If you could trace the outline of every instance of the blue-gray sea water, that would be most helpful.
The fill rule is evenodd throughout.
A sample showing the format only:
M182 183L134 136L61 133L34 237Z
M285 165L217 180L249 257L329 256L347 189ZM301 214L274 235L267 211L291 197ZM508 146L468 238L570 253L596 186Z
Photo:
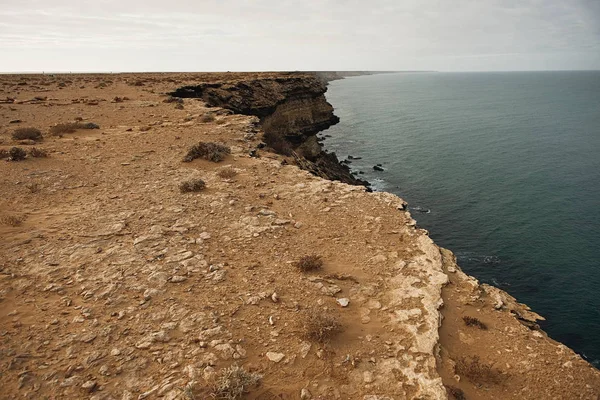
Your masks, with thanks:
M450 249L457 255L459 264L466 273L503 289L548 319L541 326L551 337L564 343L598 366L600 362L600 71L584 72L445 73L411 73L364 76L331 82L327 96L342 122L320 134L327 150L336 152L340 158L363 157L350 163L352 171L363 171L362 177L373 183L375 189L393 192L408 201L412 215L439 245ZM381 163L384 172L374 171L372 166Z

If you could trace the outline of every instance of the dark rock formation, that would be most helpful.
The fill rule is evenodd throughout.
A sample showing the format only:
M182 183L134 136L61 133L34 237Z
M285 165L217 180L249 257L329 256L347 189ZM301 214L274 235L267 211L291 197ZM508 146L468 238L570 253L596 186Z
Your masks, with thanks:
M326 82L313 74L301 73L290 73L277 77L271 77L248 80L229 81L220 83L207 83L179 88L169 95L181 98L201 98L210 106L226 108L236 113L259 117L265 136L265 143L278 152L287 155L293 155L298 165L318 176L351 184L368 186L368 182L354 177L347 166L340 164L335 154L324 152L315 134L339 122L339 118L334 115L332 106L326 100L324 95L327 89Z

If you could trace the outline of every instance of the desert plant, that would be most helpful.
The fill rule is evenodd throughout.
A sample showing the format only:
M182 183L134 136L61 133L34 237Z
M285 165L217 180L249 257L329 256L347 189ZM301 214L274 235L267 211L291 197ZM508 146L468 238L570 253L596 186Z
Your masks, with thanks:
M482 322L478 319L474 317L466 316L464 316L463 319L465 325L469 326L476 327L483 330L487 330L488 328L486 324Z
M34 147L29 150L29 154L31 157L38 158L44 158L48 157L48 152L45 150Z
M182 110L184 109L184 107L182 103L178 103L175 105L175 109Z
M205 113L199 118L200 122L206 123L214 121L216 119L214 114L212 113Z
M9 156L11 161L20 161L25 159L27 154L26 151L21 148L17 147L12 147L9 151Z
M50 128L50 133L54 135L60 135L66 133L73 133L79 129L99 129L99 125L91 122L84 123L82 122L71 122L69 123L64 123L58 124Z
M198 192L204 190L206 186L205 182L201 179L191 179L181 183L179 187L181 193L196 192Z
M323 263L321 256L317 255L307 255L302 257L297 261L292 264L301 271L304 272L314 271L322 269Z
M40 130L36 128L29 127L27 128L18 128L13 132L12 137L15 140L30 140L39 141L43 139L42 134Z
M482 362L477 355L471 358L464 357L457 360L455 366L455 373L459 375L468 378L472 383L487 384L502 384L506 379L506 377L500 370L496 369L489 365Z
M25 185L25 187L32 193L38 193L41 189L40 185L36 182L32 182Z
M244 394L248 393L249 389L259 384L262 377L258 374L248 372L242 367L234 365L219 372L212 385L212 397L219 400L235 400L242 399Z
M184 100L182 98L170 96L162 101L164 102L162 103L176 103L183 104L184 102Z
M221 178L224 179L231 179L237 175L237 171L232 167L231 166L222 169L218 171L217 175Z
M195 159L200 158L215 162L223 161L227 155L231 152L229 147L221 144L209 142L200 142L190 148L187 154L184 158L184 162L190 162Z
M13 227L20 226L26 218L22 216L18 216L10 215L8 216L4 216L0 218L0 222L4 225L12 226Z
M307 313L304 325L304 333L307 339L322 343L328 342L333 337L343 331L342 326L337 319L333 316L317 310L311 310Z

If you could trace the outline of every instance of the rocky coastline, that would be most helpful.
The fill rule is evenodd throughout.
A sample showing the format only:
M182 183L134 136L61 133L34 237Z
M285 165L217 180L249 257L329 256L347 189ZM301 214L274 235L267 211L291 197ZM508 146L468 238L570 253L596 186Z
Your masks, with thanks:
M331 154L322 151L315 134L338 121L325 97L327 80L312 73L270 73L93 74L69 75L3 75L0 81L0 155L0 190L5 194L0 200L0 388L1 398L48 398L106 400L231 398L236 399L356 399L360 400L443 399L599 399L600 372L567 347L548 338L536 323L541 317L503 291L481 283L461 271L452 253L437 246L412 218L403 199L388 193L371 193ZM18 128L37 128L41 134L19 139ZM187 157L203 148L220 150L206 158Z

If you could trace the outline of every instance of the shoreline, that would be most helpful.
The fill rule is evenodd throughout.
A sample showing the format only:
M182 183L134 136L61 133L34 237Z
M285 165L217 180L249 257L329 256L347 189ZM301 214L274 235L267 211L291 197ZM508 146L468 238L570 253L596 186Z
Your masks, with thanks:
M210 397L210 381L234 364L261 376L261 384L248 390L247 399L292 398L386 399L451 398L485 399L594 398L600 391L600 373L568 348L548 338L532 324L537 316L505 292L478 282L458 269L452 253L437 246L410 216L402 199L387 192L368 193L364 187L328 180L327 174L345 174L315 151L314 140L318 127L332 121L333 108L325 101L323 84L310 74L150 74L49 77L4 77L1 96L13 99L0 105L0 122L7 128L0 135L0 149L35 146L47 151L50 157L0 163L0 187L7 196L0 200L1 215L23 216L21 225L0 225L0 251L5 254L0 273L0 325L6 327L1 337L7 351L0 383L9 396L111 399L156 398L177 399L186 389L199 398ZM323 311L335 316L343 329L328 342L314 342L303 333L305 317ZM200 141L222 143L231 149L223 162L199 161L181 162L188 149ZM78 116L101 127L52 136L45 129ZM292 156L270 152L261 140L267 131L291 137ZM44 140L32 144L11 139L13 128L26 125L44 129ZM320 254L323 269L306 273L294 266L299 256ZM215 108L206 103L225 99L240 109L269 110L273 115L235 114L223 103ZM167 95L180 87L209 87L197 97L175 98ZM207 186L199 193L181 193L178 185L200 177ZM292 164L308 154L305 172Z

